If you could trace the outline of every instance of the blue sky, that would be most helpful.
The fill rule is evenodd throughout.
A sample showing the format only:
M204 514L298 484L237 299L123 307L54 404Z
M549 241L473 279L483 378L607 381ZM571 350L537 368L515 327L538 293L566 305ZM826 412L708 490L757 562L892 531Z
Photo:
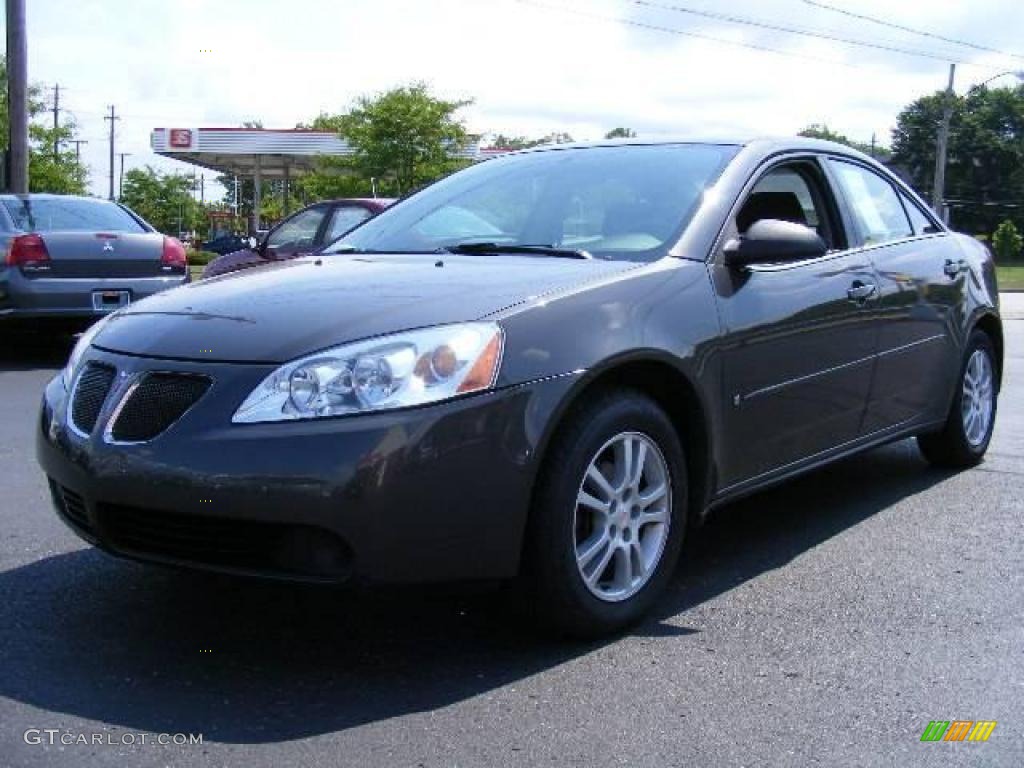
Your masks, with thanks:
M107 165L105 106L118 107L117 150L132 153L125 166L177 166L148 152L152 127L233 126L255 118L268 127L291 127L324 111L340 112L358 96L414 80L426 80L440 95L476 100L463 114L471 131L535 135L564 130L579 139L596 138L615 125L628 125L642 134L785 134L822 122L857 139L887 141L899 109L917 96L944 86L947 63L731 24L670 10L672 5L734 14L953 57L965 62L958 72L958 91L1002 70L1024 68L1024 58L1010 58L902 33L812 6L803 0L651 0L651 4L622 0L405 0L214 0L137 1L29 0L28 5L30 80L47 88L62 84L62 104L78 121L94 192L105 194ZM1016 0L934 1L828 0L832 5L1003 50L1023 52L1024 4ZM731 41L781 49L784 55L627 25L627 20Z

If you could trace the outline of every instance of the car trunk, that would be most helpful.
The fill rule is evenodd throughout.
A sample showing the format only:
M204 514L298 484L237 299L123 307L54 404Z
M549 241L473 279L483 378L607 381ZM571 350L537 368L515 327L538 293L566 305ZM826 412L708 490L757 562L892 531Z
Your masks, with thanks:
M38 276L76 278L134 278L166 275L172 271L162 264L163 237L155 233L118 233L100 234L84 232L41 232L50 260L49 269L43 273L33 272Z

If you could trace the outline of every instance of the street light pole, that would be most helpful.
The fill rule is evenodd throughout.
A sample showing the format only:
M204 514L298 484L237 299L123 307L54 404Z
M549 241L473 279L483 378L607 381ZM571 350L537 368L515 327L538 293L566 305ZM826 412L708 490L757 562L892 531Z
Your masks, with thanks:
M936 147L936 156L932 202L933 209L938 216L945 221L944 200L945 173L946 169L949 131L955 95L953 91L956 64L950 64L949 81L944 96L943 112L938 131Z

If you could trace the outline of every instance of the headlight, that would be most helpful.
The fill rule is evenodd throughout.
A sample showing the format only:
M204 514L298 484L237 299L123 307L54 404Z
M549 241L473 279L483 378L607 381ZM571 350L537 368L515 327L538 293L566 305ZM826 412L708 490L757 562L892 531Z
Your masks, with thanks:
M407 332L334 348L288 363L272 373L248 396L231 419L235 423L251 423L313 418L378 411L430 403L490 388L495 381L502 351L503 333L495 323L468 323Z
M62 380L66 391L70 391L77 369L82 357L90 345L92 341L113 315L107 315L92 325L85 331L81 335L74 347L67 363L62 372Z

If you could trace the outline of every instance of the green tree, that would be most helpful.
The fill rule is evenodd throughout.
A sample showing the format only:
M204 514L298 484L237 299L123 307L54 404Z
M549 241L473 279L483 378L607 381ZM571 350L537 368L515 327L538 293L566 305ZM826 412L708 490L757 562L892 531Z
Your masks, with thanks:
M629 128L623 127L616 127L608 132L605 136L605 139L634 138L637 136L636 132Z
M136 212L160 231L177 236L179 231L188 230L204 231L205 227L205 211L194 197L195 187L193 177L170 173L163 173L147 165L144 169L132 169L126 172L122 189L121 202Z
M842 144L850 147L884 161L892 154L888 148L853 140L841 133L833 130L825 124L813 124L800 131L798 135L803 137L820 139Z
M1004 218L1011 218L1018 230L1024 229L1024 213L1019 206L1024 198L1024 85L1013 88L972 88L965 96L953 96L945 184L945 199L951 210L951 222L958 229L971 232L992 232ZM942 91L917 99L900 113L893 135L893 163L904 169L916 188L930 196L934 176L936 136L946 97Z
M522 136L507 136L503 134L495 134L488 146L513 150L520 150L548 144L572 143L574 139L570 134L563 132L554 132L540 138L532 139Z
M1003 262L1018 258L1024 245L1024 239L1012 221L1008 219L1001 223L992 236L992 244L998 260Z
M352 147L353 153L346 166L364 179L377 178L381 186L400 194L426 182L431 181L465 164L452 157L452 152L466 143L467 136L464 126L455 113L472 102L468 100L450 101L432 96L425 83L413 83L373 96L364 96L357 100L355 107L346 114L333 117L321 116L323 120L333 120L340 134Z
M88 170L78 159L75 152L68 149L69 143L76 135L76 127L73 122L67 121L56 129L37 123L30 124L29 129L30 146L29 161L29 187L31 192L46 192L64 194L86 194L88 178ZM56 137L59 149L56 157L52 151Z
M77 125L69 118L56 130L41 119L49 116L38 85L30 85L28 93L29 135L29 191L34 192L47 192L69 194L85 194L88 178L88 169L80 163L73 151L68 151L69 144L77 135ZM7 82L6 58L0 54L0 149L5 150L9 147L7 90L2 84ZM58 141L58 152L56 158L53 151L55 137Z

